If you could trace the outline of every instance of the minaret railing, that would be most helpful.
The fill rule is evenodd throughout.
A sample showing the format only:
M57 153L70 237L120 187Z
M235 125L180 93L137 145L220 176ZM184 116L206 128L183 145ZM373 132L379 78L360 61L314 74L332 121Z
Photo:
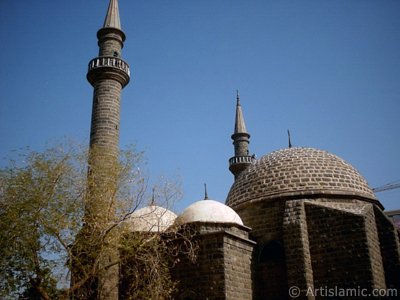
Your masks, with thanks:
M254 156L235 156L229 159L229 165L235 164L246 163L250 163L250 164L254 162L255 160Z
M109 67L116 68L124 72L129 76L130 76L130 69L128 64L123 60L119 58L115 57L99 57L92 59L89 63L88 68L88 72L92 71L92 70L105 67Z

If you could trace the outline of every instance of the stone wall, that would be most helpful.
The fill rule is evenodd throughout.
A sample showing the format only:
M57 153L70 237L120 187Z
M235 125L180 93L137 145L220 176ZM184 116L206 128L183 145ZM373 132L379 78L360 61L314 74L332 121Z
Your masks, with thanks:
M314 284L315 288L327 287L332 288L338 287L343 288L356 288L358 287L370 289L377 288L385 288L385 283L378 237L371 204L364 203L352 204L354 209L351 209L351 204L347 205L346 209L343 209L343 202L336 205L332 202L316 202L310 201L305 203L305 208L307 217L308 235L312 265Z
M224 254L225 299L235 299L248 300L253 299L252 294L252 276L251 272L253 248L254 244L247 240L234 235L225 233L223 242Z
M265 202L261 201L251 203L235 208L235 210L241 218L244 224L252 229L250 235L251 239L257 240L257 243L261 245L270 241L282 239L284 211L285 205L285 201L276 201Z
M384 269L387 288L396 288L400 293L400 252L399 235L397 230L394 226L388 217L376 206L374 211L375 215L375 219L378 230L378 234L379 238L383 264Z
M309 229L303 200L286 201L284 218L283 222L284 226L284 231L283 235L286 259L287 275L287 285L289 289L293 287L298 288L300 292L298 299L314 299L313 295L306 296L308 288L313 288L314 284L313 280L314 277L310 252L309 235L308 236ZM285 294L280 295L281 299L288 296L288 289Z
M239 299L252 299L251 262L252 254L254 243L248 239L248 230L250 229L243 226L231 224L222 224L197 222L191 224L196 233L194 240L198 247L197 257L195 262L189 261L186 257L182 257L181 261L171 270L172 277L179 282L177 294L174 299L197 300L212 299L216 300L221 299L230 299L234 300Z
M245 225L252 228L250 233L251 239L257 242L253 255L252 271L254 287L253 294L256 299L286 299L288 295L288 288L292 286L300 287L301 293L299 299L314 299L312 295L305 296L308 288L330 287L381 289L399 285L399 257L398 237L391 223L382 213L378 206L368 202L357 199L334 197L330 194L329 198L323 198L264 201L249 202L235 207L235 211L239 214Z

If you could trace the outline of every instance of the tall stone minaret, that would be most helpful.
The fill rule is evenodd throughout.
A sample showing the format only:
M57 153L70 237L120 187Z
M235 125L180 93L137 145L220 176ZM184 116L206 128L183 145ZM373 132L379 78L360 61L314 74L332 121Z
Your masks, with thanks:
M234 175L235 179L255 160L254 156L249 155L249 150L250 134L247 132L243 115L242 109L240 103L239 93L237 91L237 101L236 110L235 125L234 132L231 137L233 141L235 155L229 159L229 169Z
M115 184L119 152L119 138L121 91L128 83L130 79L130 71L129 66L121 57L121 52L125 39L125 35L121 28L118 4L118 0L110 0L106 17L103 26L97 33L99 49L99 56L89 61L87 79L94 88L90 136L88 191L85 214L85 224L108 222L113 216L113 209L107 209L114 206L110 202Z
M113 245L112 237L106 232L116 219L115 212L116 208L115 197L117 185L118 171L119 141L120 113L121 91L128 83L130 79L130 71L129 66L121 57L121 52L125 39L125 35L121 28L118 4L118 0L110 0L106 17L102 28L97 32L99 55L90 61L88 67L87 79L94 88L90 136L88 181L85 199L84 224L76 239L72 249L73 257L71 261L71 286L80 282L85 283L74 292L74 299L118 299L118 265L112 265L111 261L116 261L118 257L118 251ZM90 280L85 279L85 275L91 272L95 274Z
M121 28L118 5L118 0L110 0L109 6L103 27L97 33L99 49L99 56L93 59L89 63L87 78L94 88L90 140L90 147L96 146L101 149L107 155L118 157L119 143L120 110L121 90L128 84L130 77L130 71L129 66L121 57L121 52L125 39L125 35Z

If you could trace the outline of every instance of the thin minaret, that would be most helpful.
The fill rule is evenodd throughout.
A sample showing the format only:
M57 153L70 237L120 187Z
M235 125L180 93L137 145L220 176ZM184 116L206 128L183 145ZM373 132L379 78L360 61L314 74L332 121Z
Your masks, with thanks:
M237 90L237 95L236 99L237 101L236 108L236 112L234 132L231 137L233 141L234 149L234 156L229 159L229 169L234 175L235 179L255 160L254 156L249 155L249 150L250 134L247 132L242 110L240 102L239 92Z
M98 56L90 61L88 67L87 79L94 89L93 96L92 113L90 135L88 183L85 201L84 224L76 239L71 251L73 252L71 279L71 286L78 282L84 283L74 294L74 299L118 299L118 266L106 267L117 255L117 249L112 248L112 243L108 242L106 251L104 239L108 241L106 236L103 236L106 228L115 221L115 191L117 187L119 147L120 108L122 89L129 83L130 77L129 65L121 57L121 52L126 37L121 27L118 4L118 0L110 0L105 20L103 26L97 33L99 51ZM95 278L85 281L85 274L97 269Z
M117 187L119 146L120 111L121 91L130 81L130 71L129 66L121 57L121 52L126 37L121 28L118 0L110 0L103 27L97 33L99 51L98 56L89 62L87 78L94 89L90 137L90 143L88 191L85 214L85 220L90 234L101 234L108 225L115 221L115 191ZM116 299L118 294L118 267L113 267L98 276L98 297L102 299ZM110 249L109 254L100 254L101 266L116 258L117 253Z
M120 107L121 90L128 84L130 78L130 71L129 66L121 57L121 51L123 47L125 39L125 35L121 28L118 6L118 0L111 0L108 9L104 24L97 34L99 49L99 56L93 59L89 63L87 77L88 80L94 88L90 137L90 147L95 146L99 148L106 154L118 157L119 145Z
M129 83L130 77L129 65L121 57L121 52L126 37L121 27L117 0L110 0L109 5L103 26L97 33L99 52L98 56L90 61L88 67L87 79L94 88L93 97L90 139L88 193L85 214L85 224L110 222L113 217L113 210L114 206L110 203L115 186L117 161L119 154L119 138L121 91Z
M103 27L98 30L97 34L99 50L98 56L89 62L88 67L87 79L94 89L93 95L89 153L89 162L88 185L86 198L84 222L89 227L95 224L105 224L114 220L115 216L114 211L115 207L114 198L116 185L119 148L120 106L122 89L129 83L130 77L129 65L121 57L121 52L126 37L121 27L117 0L110 0Z

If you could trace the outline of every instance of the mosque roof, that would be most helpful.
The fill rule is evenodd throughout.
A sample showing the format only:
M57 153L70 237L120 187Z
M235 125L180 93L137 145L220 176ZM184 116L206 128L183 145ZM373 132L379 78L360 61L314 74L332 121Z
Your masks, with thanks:
M181 224L195 222L225 223L235 223L240 225L244 224L239 216L233 209L222 203L214 200L201 200L192 204L185 209L177 218L175 222L177 224Z
M128 219L127 223L132 231L153 232L162 232L164 231L173 224L177 216L176 214L169 210L165 208L159 206L153 205L149 205L133 212Z
M247 202L252 202L260 200L268 201L272 199L294 197L299 197L303 198L309 196L323 195L354 196L376 201L375 195L362 175L353 167L348 163L337 156L322 150L311 148L297 148L288 148L276 151L262 157L240 174L232 186L227 198L226 204L234 208Z

